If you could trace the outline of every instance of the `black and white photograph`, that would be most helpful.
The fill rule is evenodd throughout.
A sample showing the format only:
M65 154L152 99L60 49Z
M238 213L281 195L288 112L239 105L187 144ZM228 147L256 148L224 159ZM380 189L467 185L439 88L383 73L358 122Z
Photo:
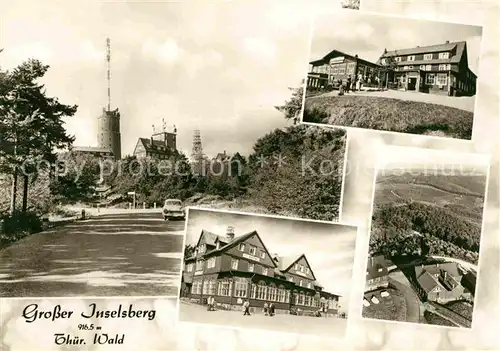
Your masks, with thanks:
M291 17L283 18L280 6L271 6L257 29L250 18L261 18L254 2L238 1L196 7L180 3L103 3L88 5L96 16L88 16L85 11L53 12L50 23L40 22L34 11L29 22L3 21L0 60L1 95L2 103L0 130L0 296L9 297L141 296L177 296L181 268L183 231L186 207L197 206L332 221L339 221L347 137L343 129L300 125L302 67L306 64L309 22L297 9L290 9Z
M470 140L472 136L482 34L483 27L351 11L341 11L333 14L321 15L313 19L313 30L302 121L312 123L403 133Z
M366 318L404 322L428 324L447 327L472 328L480 253L484 203L488 180L490 159L488 155L392 146L385 149L378 160L374 192L374 198L362 315Z
M190 208L188 215L179 308L179 321L226 326L236 328L245 328L316 335L326 337L341 338L345 334L352 278L357 227L327 222L301 220L281 217Z

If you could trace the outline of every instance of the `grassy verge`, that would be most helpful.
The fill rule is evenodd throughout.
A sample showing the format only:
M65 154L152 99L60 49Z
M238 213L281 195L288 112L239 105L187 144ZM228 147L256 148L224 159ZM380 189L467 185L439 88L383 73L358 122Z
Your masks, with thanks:
M366 318L395 321L406 321L406 302L402 293L398 290L389 288L390 289L385 289L389 292L390 296L386 297L381 297L379 292L369 293L364 296L370 301L370 306L363 306L362 316ZM381 302L378 304L373 304L370 300L374 296Z
M425 310L424 315L425 319L428 325L429 324L442 326L455 327L456 327L456 325L436 314Z
M427 134L444 136L463 139L470 139L472 133L473 113L455 108L436 104L379 97L367 96L321 96L306 99L303 118L304 122L323 123L333 125L354 127L417 134Z

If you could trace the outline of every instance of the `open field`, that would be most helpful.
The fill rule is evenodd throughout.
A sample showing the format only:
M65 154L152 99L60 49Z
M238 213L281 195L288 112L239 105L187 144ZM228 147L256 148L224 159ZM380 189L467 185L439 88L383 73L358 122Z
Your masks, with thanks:
M362 128L416 134L433 135L470 140L472 134L473 112L439 104L420 101L414 101L370 95L373 93L357 94L339 96L326 94L307 98L305 102L303 120L305 122L320 123L332 125Z

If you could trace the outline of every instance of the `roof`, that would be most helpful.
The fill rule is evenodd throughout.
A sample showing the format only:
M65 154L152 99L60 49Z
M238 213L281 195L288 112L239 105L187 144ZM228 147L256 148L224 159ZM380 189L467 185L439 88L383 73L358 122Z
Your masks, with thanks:
M422 274L424 270L428 272L433 275L436 274L440 274L442 269L443 270L445 271L449 274L454 277L459 277L462 275L461 274L456 263L452 262L449 262L445 263L439 263L420 266L416 266L415 269L416 275L417 277Z
M112 153L111 149L98 147L86 146L73 146L71 150L75 152L79 152L98 153Z
M426 271L425 271L417 279L419 283L423 290L427 293L431 292L434 288L440 285L438 281L430 274Z
M278 260L278 268L281 270L279 271L284 271L288 269L294 262L298 260L301 256L297 256L296 255L292 256L277 256Z
M409 55L429 53L444 52L448 52L456 49L455 55L451 55L449 59L431 60L436 62L424 61L412 61L411 60L412 64L437 63L459 63L463 55L466 50L466 41L459 41L461 42L456 42L441 44L427 46L423 46L411 48L389 51L383 54L382 57L399 56L405 56ZM408 62L398 62L398 65L404 64L408 64Z
M317 60L311 61L308 63L313 64L322 63L330 59L330 57L336 55L334 54L346 56L352 59L356 59L361 62L368 65L374 66L378 66L378 64L365 60L360 58L355 55L351 55L340 51L338 50L332 50L322 58Z
M206 244L214 246L216 245L216 241L218 240L222 242L227 244L228 242L228 240L226 238L208 231L203 229L199 238L198 243L198 245L202 237L205 237L205 240Z
M387 265L387 261L383 255L380 255L376 256L372 256L368 258L367 272L368 272L366 279L371 279L385 276L388 274Z
M146 150L147 151L158 153L168 154L170 149L169 148L164 142L160 140L156 140L149 138L139 138L139 140Z

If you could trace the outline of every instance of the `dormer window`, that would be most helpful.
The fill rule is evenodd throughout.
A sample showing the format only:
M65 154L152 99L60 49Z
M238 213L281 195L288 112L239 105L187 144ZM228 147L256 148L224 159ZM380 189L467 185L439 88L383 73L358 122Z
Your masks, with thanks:
M449 57L449 52L441 52L443 53L439 53L439 59L448 59Z

